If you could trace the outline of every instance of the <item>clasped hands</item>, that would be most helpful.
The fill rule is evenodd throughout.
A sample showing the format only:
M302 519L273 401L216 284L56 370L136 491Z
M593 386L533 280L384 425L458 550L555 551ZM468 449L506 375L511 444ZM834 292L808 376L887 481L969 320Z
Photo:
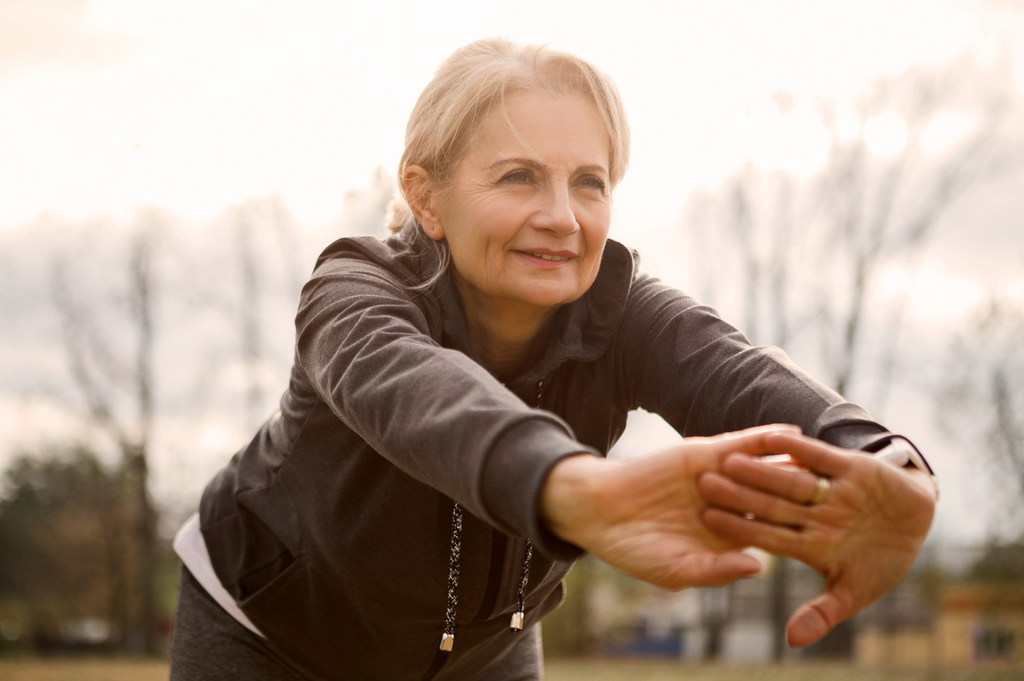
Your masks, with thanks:
M688 438L679 446L624 463L581 454L560 461L549 474L539 500L540 514L554 534L583 548L622 572L667 589L724 585L761 572L759 560L741 551L748 546L804 562L825 578L823 593L796 609L787 626L787 640L792 647L808 646L898 585L909 570L926 537L934 512L936 491L930 476L914 469L899 469L860 453L837 448L803 435L794 426L770 425L708 438ZM831 479L831 491L823 503L810 505L820 475ZM768 453L789 454L795 465L762 463L755 457Z

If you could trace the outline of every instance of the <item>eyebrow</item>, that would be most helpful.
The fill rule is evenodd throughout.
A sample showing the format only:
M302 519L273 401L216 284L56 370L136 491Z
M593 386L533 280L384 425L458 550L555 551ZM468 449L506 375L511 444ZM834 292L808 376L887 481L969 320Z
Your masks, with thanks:
M540 171L545 170L545 165L533 159L525 158L508 158L499 160L491 165L488 169L493 169L508 165L522 165ZM586 172L598 172L608 174L607 168L598 164L580 166L573 173Z

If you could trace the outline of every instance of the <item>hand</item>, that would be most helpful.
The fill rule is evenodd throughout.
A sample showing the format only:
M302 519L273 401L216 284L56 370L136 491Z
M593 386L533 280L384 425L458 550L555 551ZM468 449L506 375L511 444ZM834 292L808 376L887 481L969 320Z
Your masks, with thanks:
M758 455L770 450L766 439L775 434L800 432L795 426L766 426L709 438L688 438L683 444L649 456L625 462L611 461L588 455L573 456L559 462L550 473L540 495L540 515L556 535L583 548L620 571L664 588L676 590L693 586L718 586L758 574L762 568L757 559L737 551L746 543L722 539L703 526L698 513L706 505L697 490L698 475L716 469L732 454Z
M921 548L931 524L937 492L930 476L915 469L899 469L859 452L840 449L817 440L794 434L773 434L766 437L766 450L788 453L810 471L771 465L743 456L730 457L722 464L721 473L710 472L702 476L698 485L701 496L715 508L707 508L700 514L706 526L728 541L755 546L774 554L794 558L813 568L827 580L822 594L798 608L787 624L787 640L792 647L804 647L819 640L842 620L849 618L897 586L909 570ZM816 486L816 473L831 478L831 489L824 503L808 505Z

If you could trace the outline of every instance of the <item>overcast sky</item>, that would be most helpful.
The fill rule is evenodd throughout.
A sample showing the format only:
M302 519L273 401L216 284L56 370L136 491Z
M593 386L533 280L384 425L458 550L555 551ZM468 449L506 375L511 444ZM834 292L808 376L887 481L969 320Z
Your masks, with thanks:
M396 167L407 112L438 62L455 48L475 38L500 34L524 41L556 42L593 60L616 79L627 102L636 141L632 169L617 198L621 222L646 226L670 222L689 191L751 157L800 172L815 164L823 151L823 139L798 120L781 127L753 106L778 89L825 96L852 95L878 75L897 74L913 64L944 63L965 52L1017 64L1018 83L1024 80L1024 13L1021 2L957 2L949 0L868 0L856 3L801 1L629 2L407 2L337 3L289 0L0 0L0 227L20 225L47 210L77 217L154 201L184 215L203 218L253 194L281 192L301 220L318 221L337 215L344 188L366 184L375 166Z

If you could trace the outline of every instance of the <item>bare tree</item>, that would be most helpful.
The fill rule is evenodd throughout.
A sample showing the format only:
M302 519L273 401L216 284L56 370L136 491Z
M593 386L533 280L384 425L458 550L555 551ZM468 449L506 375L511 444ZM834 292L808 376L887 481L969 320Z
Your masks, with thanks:
M148 456L154 419L154 318L156 277L153 261L156 239L164 217L154 211L141 213L130 231L125 278L115 301L87 300L81 294L81 281L74 280L68 256L56 256L52 268L52 293L62 324L63 340L74 381L84 399L91 419L111 437L121 452L125 480L122 499L131 526L129 556L116 564L122 572L115 579L123 584L115 610L120 616L121 637L128 651L156 652L156 513L148 488ZM103 328L124 326L127 335L105 332ZM127 348L123 341L130 338Z
M391 176L381 167L377 167L371 177L369 186L364 189L350 189L346 191L343 200L342 215L338 223L340 235L378 235L384 232L384 225L388 207L395 193L395 183Z
M174 302L183 306L175 312L194 321L205 319L205 329L188 350L200 363L187 408L197 419L206 410L212 395L219 395L218 402L227 406L241 399L236 422L251 432L268 414L274 383L291 360L290 347L284 349L281 342L287 336L305 272L296 224L279 196L253 198L231 207L207 225L199 239L181 230L172 264L178 271ZM236 381L224 379L236 370L240 376L239 389L235 390ZM233 386L228 400L221 385Z
M1021 503L1024 499L1024 306L992 296L987 306L979 312L970 328L957 336L951 345L943 383L938 391L937 410L940 425L949 435L974 444L975 448L993 464L993 487L1006 497L1004 522L1010 532L1024 534L1024 514Z
M883 311L872 300L878 275L887 264L899 263L914 270L938 224L958 199L984 179L1014 166L1021 153L1005 150L1003 126L1014 99L1006 74L984 71L966 59L937 71L913 69L898 78L879 81L852 108L830 100L814 104L830 142L824 165L803 182L786 171L762 169L749 162L729 177L717 193L706 192L692 199L686 226L696 245L698 287L713 297L707 302L721 306L719 298L733 283L744 332L756 342L775 344L792 352L795 344L805 349L814 337L831 387L846 395L860 376L877 376L873 409L883 412L897 361L897 343L908 294ZM776 558L771 578L775 658L783 656L789 570L785 560ZM877 356L869 358L864 355L865 330L871 323L885 328ZM935 129L951 120L960 121L961 133L941 149L934 143ZM793 106L793 96L775 96L774 105L782 116ZM879 145L877 126L889 123L890 139ZM1001 383L993 377L992 395ZM1016 436L1004 428L1005 438Z
M832 384L842 394L848 390L856 374L873 284L882 265L899 257L915 262L949 208L1003 159L994 157L1002 134L1001 124L1010 104L1011 90L999 74L982 73L968 59L938 71L913 70L898 79L879 82L860 106L855 137L843 143L837 116L824 107L833 141L827 166L816 183L827 246L826 261L841 265L832 271L840 273L837 290L850 292L844 306L837 308L822 300L820 305L831 324L824 337L827 359L833 373ZM974 120L974 126L943 154L928 150L925 138L942 115L968 112ZM902 120L906 139L897 153L886 159L872 153L868 134L870 123L888 115ZM879 384L884 392L892 375L897 332L905 305L904 297L891 314L889 341L879 368L884 374Z
M941 220L960 197L982 180L1011 167L1021 153L1005 150L1003 125L1012 103L1011 89L1002 74L983 71L966 60L937 71L913 70L896 79L879 81L853 108L832 102L815 102L821 124L831 140L824 165L804 182L784 171L767 170L748 163L728 178L717 193L706 193L693 202L686 225L703 263L694 264L699 277L735 280L745 333L756 341L787 347L814 332L832 387L845 394L859 376L872 372L883 375L879 385L887 385L896 364L896 338L906 301L901 298L891 309L876 312L872 298L877 277L884 266L898 261L913 267ZM866 363L862 350L866 325L884 320L889 334L880 357ZM959 136L941 150L934 142L936 128L952 119L962 122ZM889 121L897 140L888 142L890 149L878 151L876 128ZM699 286L720 296L725 286L704 281ZM884 403L884 389L875 402Z
M268 360L265 346L266 316L264 309L265 300L274 284L274 279L267 274L269 269L278 269L282 272L275 288L286 292L287 297L297 300L303 281L303 275L299 263L299 249L295 222L279 196L259 199L251 199L233 208L228 215L233 224L240 282L238 308L242 346L241 354L247 378L246 413L246 426L253 430L266 416L265 364Z
M240 319L241 354L246 373L248 385L246 400L246 425L253 429L262 417L264 393L261 365L263 349L263 334L261 308L261 279L256 252L255 233L257 226L252 206L242 205L234 213L233 218L236 235L241 296L239 305Z

